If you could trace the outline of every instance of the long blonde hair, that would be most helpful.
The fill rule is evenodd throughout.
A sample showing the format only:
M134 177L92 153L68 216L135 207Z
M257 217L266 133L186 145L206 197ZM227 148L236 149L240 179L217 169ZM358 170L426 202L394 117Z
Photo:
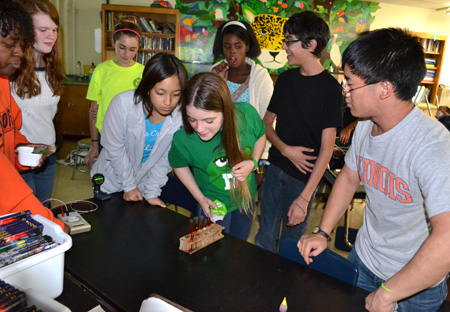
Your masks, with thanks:
M190 79L188 86L183 95L181 107L184 127L186 132L191 135L195 131L190 124L185 107L193 105L196 108L208 111L222 112L224 117L222 129L221 143L219 148L224 150L228 161L228 165L232 167L242 161L251 159L251 157L245 153L238 139L237 114L226 82L219 75L207 72L197 74ZM241 212L251 213L251 206L252 198L246 179L242 183L233 177L231 183L230 194L239 208Z

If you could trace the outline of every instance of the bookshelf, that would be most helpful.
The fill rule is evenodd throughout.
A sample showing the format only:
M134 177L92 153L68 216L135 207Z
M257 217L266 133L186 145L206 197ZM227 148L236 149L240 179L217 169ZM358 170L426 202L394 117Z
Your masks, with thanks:
M141 30L142 39L141 40L141 46L136 56L136 61L143 64L152 56L157 53L162 52L172 53L178 57L179 29L179 11L176 9L147 7L141 6L115 5L103 4L102 7L102 61L106 61L115 57L114 47L112 45L112 40L114 25L118 23L122 19L134 22Z
M440 75L441 74L444 56L446 46L447 36L437 35L430 33L416 32L412 32L412 34L418 37L421 44L424 48L427 73L420 86L422 87L423 91L428 93L429 104L436 110L436 96L438 95ZM422 103L427 103L424 99L415 100L422 109L423 107Z

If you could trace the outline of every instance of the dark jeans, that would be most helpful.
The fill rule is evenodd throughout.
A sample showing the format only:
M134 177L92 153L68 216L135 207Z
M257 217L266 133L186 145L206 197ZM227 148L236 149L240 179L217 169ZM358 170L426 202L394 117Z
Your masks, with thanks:
M247 215L244 213L241 214L239 210L234 211L226 214L223 220L216 221L216 223L225 227L224 232L240 239L246 241L249 235L251 227L252 221L252 215ZM199 208L199 215L205 216L200 206ZM251 207L254 207L254 200Z
M415 295L398 302L398 307L396 311L401 312L431 312L438 311L440 306L447 296L447 276L441 283L431 288L422 291ZM377 290L385 280L381 279L370 271L360 259L354 247L350 253L348 260L355 264L358 268L359 274L357 282L357 286L370 292L373 292Z
M303 222L296 226L291 227L285 226L288 222L287 214L292 203L301 193L305 187L305 183L292 177L276 166L272 164L267 169L266 176L263 185L263 193L261 201L261 205L260 228L255 240L256 245L275 253L277 252L278 242L287 237L292 237L298 239L305 233L311 207L316 190L311 198L307 208L307 214ZM282 234L280 238L280 221L283 220Z
M21 172L21 176L30 187L33 191L36 197L41 201L51 198L53 190L55 180L56 168L56 155L49 155L41 167L33 170L29 170ZM44 203L45 206L50 207L50 200Z

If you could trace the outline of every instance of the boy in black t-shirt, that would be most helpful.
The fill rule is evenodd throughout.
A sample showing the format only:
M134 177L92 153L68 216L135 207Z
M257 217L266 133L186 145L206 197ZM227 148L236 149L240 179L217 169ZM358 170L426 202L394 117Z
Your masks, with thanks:
M319 58L330 37L329 29L326 23L313 12L306 11L294 15L285 23L284 30L285 39L283 47L286 51L289 65L301 67L286 71L278 79L264 120L267 138L272 144L269 154L269 165L264 183L261 210L260 228L255 240L257 245L273 252L277 251L280 229L280 220L283 219L283 226L280 240L285 237L293 237L299 239L305 232L311 204L319 182L331 158L336 136L336 128L342 126L340 103L342 96L342 87L321 65ZM275 131L272 126L275 118L277 122Z

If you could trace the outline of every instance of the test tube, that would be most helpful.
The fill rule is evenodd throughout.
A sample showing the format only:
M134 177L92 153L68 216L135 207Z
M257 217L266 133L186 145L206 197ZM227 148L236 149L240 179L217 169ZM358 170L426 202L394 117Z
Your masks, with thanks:
M204 218L205 217L201 216L199 218L199 226L198 224L199 231L200 233L203 229L204 225Z
M197 234L198 232L199 227L197 226L199 225L198 222L199 222L198 217L194 217L193 219L194 221L194 234Z
M191 217L191 219L189 219L189 235L193 235L194 231L194 221Z

